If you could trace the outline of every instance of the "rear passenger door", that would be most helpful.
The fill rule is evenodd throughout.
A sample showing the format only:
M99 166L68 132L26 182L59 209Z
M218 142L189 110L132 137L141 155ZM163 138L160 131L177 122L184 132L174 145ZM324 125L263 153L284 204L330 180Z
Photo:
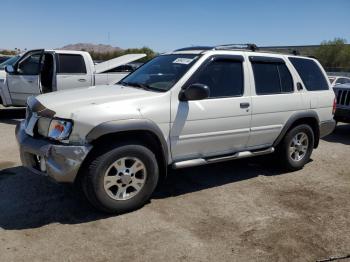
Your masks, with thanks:
M246 81L246 66L242 56L219 55L208 58L191 78L187 82L182 88L186 88L192 84L197 83L207 85L210 90L210 98L196 101L179 101L178 97L173 97L172 104L171 127L170 136L171 140L172 156L175 161L200 157L207 157L244 150L249 139L250 117L250 95L249 82Z
M333 91L330 87L326 74L317 60L307 58L295 57L289 57L290 61L293 65L301 79L304 88L303 97L307 105L308 109L316 111L320 121L325 121L333 119L332 110L333 103L335 96Z
M69 54L58 53L56 56L56 61L57 83L57 90L62 90L83 87L92 86L92 74L87 69L85 61L83 56L79 54Z
M280 133L284 125L292 114L306 107L303 103L301 94L297 89L297 79L292 74L290 69L293 67L281 57L263 56L249 56L252 81L252 117L250 139L249 137L248 148L253 149L268 147L272 145Z

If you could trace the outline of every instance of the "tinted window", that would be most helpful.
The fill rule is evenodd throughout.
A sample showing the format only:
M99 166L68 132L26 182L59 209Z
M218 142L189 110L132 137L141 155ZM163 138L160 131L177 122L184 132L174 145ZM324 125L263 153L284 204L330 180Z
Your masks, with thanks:
M281 91L284 92L293 92L294 90L293 79L289 71L289 70L285 64L278 64L277 67L278 70L281 83Z
M23 60L18 64L18 72L23 75L35 75L39 74L39 64L41 56L41 53L37 53L29 56Z
M294 58L289 58L299 74L307 90L315 91L318 90L328 90L328 84L322 72L319 67L315 62L315 61L308 59L296 58L292 57Z
M243 73L242 62L226 59L220 59L212 62L206 66L201 70L198 73L190 83L198 83L206 85L210 88L210 97L218 97L241 96L243 93Z
M285 64L279 63L252 63L255 81L256 93L260 95L267 94L276 94L280 93L293 92L294 89L292 77L288 69Z
M86 74L86 69L84 60L82 56L80 55L63 54L59 54L58 69L58 73L67 74Z

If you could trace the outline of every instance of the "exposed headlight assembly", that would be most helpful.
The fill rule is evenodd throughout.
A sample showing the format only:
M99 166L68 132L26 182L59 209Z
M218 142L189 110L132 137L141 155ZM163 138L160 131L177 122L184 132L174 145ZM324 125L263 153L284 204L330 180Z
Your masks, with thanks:
M40 118L38 122L38 133L43 136L46 137L59 141L62 141L68 139L70 134L72 130L73 125L72 121L61 119Z

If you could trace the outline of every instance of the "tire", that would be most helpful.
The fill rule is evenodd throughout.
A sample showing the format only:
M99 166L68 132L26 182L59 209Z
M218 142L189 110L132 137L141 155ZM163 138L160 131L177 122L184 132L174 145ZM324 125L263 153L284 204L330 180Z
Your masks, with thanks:
M276 152L278 157L281 161L285 168L291 171L301 170L307 162L309 162L313 150L314 144L314 133L312 129L309 125L303 124L304 125L299 125L289 130L283 139ZM304 141L301 143L294 143L297 141ZM306 135L306 140L301 140L305 137ZM296 138L300 138L301 139L292 140ZM305 141L308 141L306 146ZM291 149L294 148L294 150Z
M92 158L92 160L86 167L85 173L82 179L82 185L85 196L94 207L104 212L118 214L129 212L137 209L143 206L150 198L157 185L159 177L159 170L157 161L153 152L143 145L137 144L122 144L113 146L108 149L98 151ZM140 171L135 171L138 169L143 169Z

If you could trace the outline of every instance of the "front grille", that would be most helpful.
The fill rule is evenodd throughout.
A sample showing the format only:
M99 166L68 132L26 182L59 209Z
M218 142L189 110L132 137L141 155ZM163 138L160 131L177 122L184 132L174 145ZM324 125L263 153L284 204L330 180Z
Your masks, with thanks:
M337 105L348 106L350 106L350 90L342 89L338 89L337 94Z

